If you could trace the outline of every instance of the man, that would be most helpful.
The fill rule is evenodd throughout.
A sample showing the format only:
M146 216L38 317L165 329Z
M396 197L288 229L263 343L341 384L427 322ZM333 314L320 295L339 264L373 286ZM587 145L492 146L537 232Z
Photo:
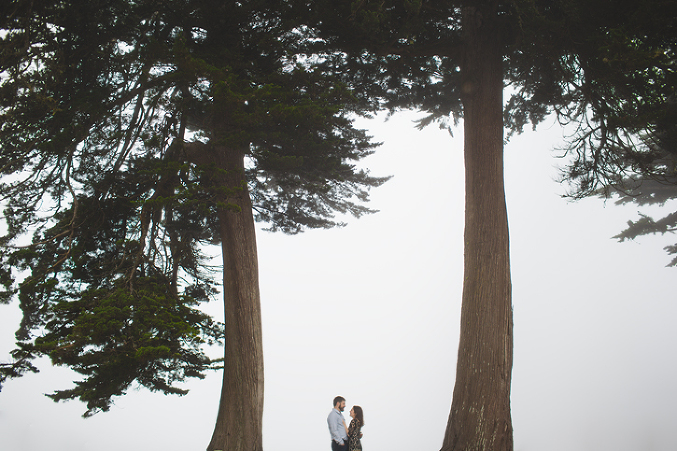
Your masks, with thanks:
M348 451L348 437L346 432L344 418L341 412L345 410L346 403L344 397L337 396L333 402L334 407L327 418L328 425L332 441L331 445L332 451Z

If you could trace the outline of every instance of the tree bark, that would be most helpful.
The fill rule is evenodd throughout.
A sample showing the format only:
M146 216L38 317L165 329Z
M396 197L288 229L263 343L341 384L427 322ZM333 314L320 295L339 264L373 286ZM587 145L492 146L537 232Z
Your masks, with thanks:
M503 81L499 18L494 0L463 9L462 22L466 51L461 69L463 80L465 183L466 201L464 243L464 280L462 300L461 323L456 379L450 415L442 447L442 451L512 451L513 445L510 398L513 338L508 222L505 200L503 172L503 140L502 99Z
M244 153L218 147L213 156L215 165L220 172L217 189L222 188L224 193L217 195L217 200L230 207L220 207L218 217L222 245L223 273L223 289L225 316L225 355L222 391L215 429L207 451L262 451L262 424L264 383L261 314L255 227L251 201L244 174Z

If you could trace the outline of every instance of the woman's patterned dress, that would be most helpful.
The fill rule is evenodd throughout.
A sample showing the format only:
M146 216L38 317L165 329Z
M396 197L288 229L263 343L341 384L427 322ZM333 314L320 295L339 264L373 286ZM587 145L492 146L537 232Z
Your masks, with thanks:
M348 451L361 451L362 449L360 439L360 435L361 425L359 419L352 419L349 426L348 436Z

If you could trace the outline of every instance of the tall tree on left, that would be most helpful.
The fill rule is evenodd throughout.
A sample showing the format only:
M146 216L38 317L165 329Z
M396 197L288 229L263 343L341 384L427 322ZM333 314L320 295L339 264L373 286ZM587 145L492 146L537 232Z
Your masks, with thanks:
M375 146L364 132L353 127L351 118L372 108L365 96L356 95L310 58L299 60L290 51L306 41L303 29L286 23L285 1L159 0L14 1L0 5L0 187L8 233L1 240L3 303L18 297L23 315L12 360L0 366L0 382L36 369L32 359L47 354L55 365L67 365L84 376L72 388L52 393L53 400L79 399L87 403L86 416L109 409L113 399L135 384L166 393L185 394L176 384L188 377L201 377L212 363L202 346L210 341L225 341L224 379L219 412L209 450L257 451L262 449L263 366L255 220L267 221L270 229L289 233L336 226L335 213L367 214L368 190L386 181L355 168L355 162L370 154ZM205 245L221 245L225 323L216 322L197 307L216 293Z

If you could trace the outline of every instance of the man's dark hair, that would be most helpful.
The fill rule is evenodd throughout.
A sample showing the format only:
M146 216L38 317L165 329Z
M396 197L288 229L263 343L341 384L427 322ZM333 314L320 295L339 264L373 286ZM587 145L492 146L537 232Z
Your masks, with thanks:
M338 402L339 403L346 400L343 397L339 396L338 396L334 398L333 404L334 408Z

